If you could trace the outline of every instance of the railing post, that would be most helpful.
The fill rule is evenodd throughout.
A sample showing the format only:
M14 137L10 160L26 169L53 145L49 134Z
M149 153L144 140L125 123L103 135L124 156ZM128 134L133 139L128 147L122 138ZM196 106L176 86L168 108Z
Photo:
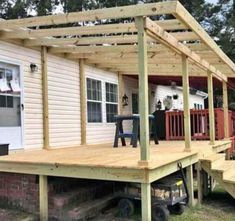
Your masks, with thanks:
M229 128L228 113L229 115L228 108L228 97L227 84L224 80L222 83L223 87L223 105L224 121L224 137L225 139L229 139L230 134L229 133Z
M165 122L166 126L165 124L166 130L166 140L170 140L170 133L169 129L170 131L169 118L169 112L165 112Z
M182 68L183 86L183 94L184 112L184 126L185 144L185 151L191 151L191 127L190 116L189 97L189 82L188 63L188 58L184 55L182 55Z
M215 122L214 107L213 90L213 78L212 73L208 71L208 99L209 115L209 123L210 139L210 144L213 145L215 144Z

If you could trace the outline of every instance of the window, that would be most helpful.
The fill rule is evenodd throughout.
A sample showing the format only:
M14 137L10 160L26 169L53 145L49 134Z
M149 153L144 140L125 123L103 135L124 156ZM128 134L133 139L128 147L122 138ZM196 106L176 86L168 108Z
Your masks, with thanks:
M87 108L88 122L94 123L95 122L102 122L102 96L101 81L96 80L88 78L87 79Z
M0 108L13 108L13 96L10 96L0 95Z
M117 85L115 84L110 83L106 83L105 85L106 91L106 118L107 122L114 122L114 116L117 115L118 111L118 92Z

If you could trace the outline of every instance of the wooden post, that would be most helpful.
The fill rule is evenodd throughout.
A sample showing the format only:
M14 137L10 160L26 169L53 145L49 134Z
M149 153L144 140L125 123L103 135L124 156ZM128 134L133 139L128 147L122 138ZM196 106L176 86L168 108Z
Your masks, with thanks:
M189 206L192 207L195 205L194 197L194 193L193 178L193 169L192 165L191 165L187 167L186 170L187 182L187 186L189 194Z
M214 112L214 108L213 91L213 78L212 73L208 71L208 99L209 115L209 123L210 139L210 144L213 145L215 144L215 123Z
M191 151L191 126L190 115L189 96L189 82L188 63L188 58L184 55L182 55L182 68L183 86L183 95L184 113L184 127L185 145L185 151Z
M206 197L209 193L209 189L208 185L209 181L207 171L206 173L203 169L202 173L202 177L203 181L202 180L203 186L203 197Z
M147 183L142 183L141 186L141 205L142 213L141 211L142 217L141 221L142 220L144 221L148 221L152 220L151 217L151 184Z
M119 97L119 114L122 115L123 113L122 98L124 94L124 89L123 74L119 72L118 73L118 81L119 91L118 90Z
M41 56L42 82L42 90L43 108L43 137L44 143L43 147L44 149L48 149L50 148L49 133L49 123L48 98L48 80L47 61L47 47L43 46L41 49Z
M203 197L203 192L202 194L203 189L202 182L202 172L200 160L197 164L197 186L198 194L197 192L198 198L198 205L201 205Z
M85 72L84 61L83 59L79 59L79 67L80 85L80 99L81 117L81 143L82 145L86 145L87 142L86 137L86 125L87 127L86 120L87 113L86 108L86 81Z
M40 208L40 221L48 221L48 183L47 176L41 175L39 177L39 192Z
M145 18L141 17L136 17L135 21L138 31L138 52L139 74L139 95L140 113L140 133L141 155L141 162L139 163L147 164L148 160L150 159L149 140L149 119L148 91L148 73L147 52L147 35L145 29Z
M228 113L229 115L228 110L228 95L227 84L224 80L222 83L223 87L223 103L224 119L224 137L225 139L229 139L229 126Z

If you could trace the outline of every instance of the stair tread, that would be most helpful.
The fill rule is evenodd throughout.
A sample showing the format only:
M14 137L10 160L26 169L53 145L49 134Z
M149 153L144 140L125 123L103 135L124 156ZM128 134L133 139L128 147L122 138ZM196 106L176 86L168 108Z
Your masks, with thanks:
M235 171L233 170L231 170L231 173L227 174L226 177L225 176L223 180L226 182L233 183L235 184Z
M212 167L213 170L222 171L226 171L230 169L235 167L235 161L230 160L232 161L226 160L228 161L222 161L221 164L218 164Z
M206 157L201 160L203 161L207 161L212 162L220 159L224 159L225 161L225 154L223 153L219 153L221 154L215 154L208 156L206 156Z

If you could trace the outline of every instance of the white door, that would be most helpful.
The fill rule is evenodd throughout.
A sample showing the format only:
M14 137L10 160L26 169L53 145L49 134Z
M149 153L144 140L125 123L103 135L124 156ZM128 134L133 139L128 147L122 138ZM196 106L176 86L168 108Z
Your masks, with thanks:
M7 63L0 62L0 144L9 144L9 148L12 150L15 149L19 149L23 147L22 140L22 111L23 109L21 103L22 103L21 98L20 67L16 65L7 64Z

